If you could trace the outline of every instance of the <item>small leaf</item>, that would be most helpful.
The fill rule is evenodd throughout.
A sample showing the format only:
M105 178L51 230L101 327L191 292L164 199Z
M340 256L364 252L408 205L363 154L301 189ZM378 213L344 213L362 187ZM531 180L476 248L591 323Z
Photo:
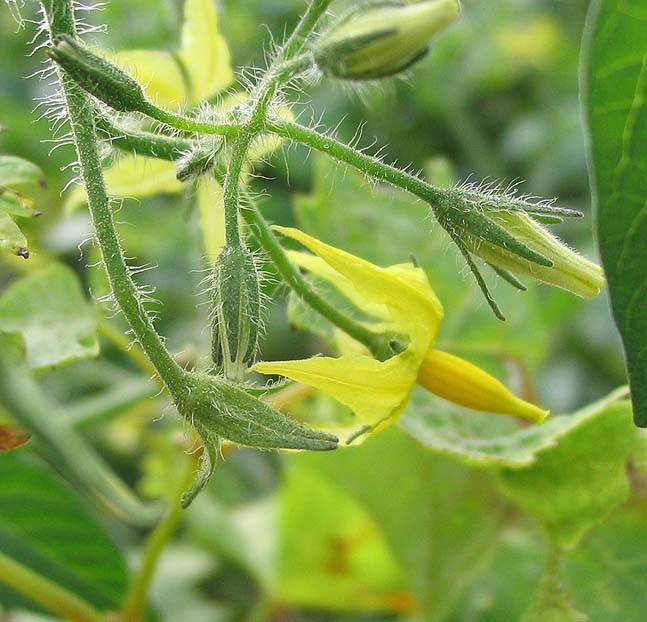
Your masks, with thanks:
M499 473L504 493L536 517L545 527L557 544L564 548L574 548L585 533L607 516L609 512L627 499L630 491L626 471L626 461L634 446L634 429L631 423L631 408L627 401L618 401L598 410L594 411L563 435L557 445L539 450L533 465L522 469L504 469Z
M0 549L6 554L81 596L97 607L112 608L117 606L126 586L126 567L123 557L105 530L86 510L77 498L47 469L24 452L11 452L0 456ZM24 600L0 584L0 602L6 606L24 606Z
M45 186L45 181L44 174L40 168L34 164L26 160L14 156L4 155L0 155L0 188L3 188L26 185L36 185Z
M0 190L0 214L6 214L11 216L24 217L33 217L39 214L33 207L33 200L29 197L18 192L6 190L4 191Z
M589 154L594 200L597 208L597 236L606 273L615 320L624 342L634 405L635 423L647 428L647 279L645 264L647 260L647 221L646 215L647 181L647 81L647 13L642 2L615 0L597 0L591 3L583 68L582 98L590 131Z
M30 366L37 369L47 368L98 355L99 349L96 332L96 313L84 296L78 278L73 271L63 265L54 265L38 271L11 284L0 297L0 331L14 331L22 334L26 345L27 359Z
M28 243L25 237L19 228L7 214L0 212L0 251L7 251L25 258L29 257Z

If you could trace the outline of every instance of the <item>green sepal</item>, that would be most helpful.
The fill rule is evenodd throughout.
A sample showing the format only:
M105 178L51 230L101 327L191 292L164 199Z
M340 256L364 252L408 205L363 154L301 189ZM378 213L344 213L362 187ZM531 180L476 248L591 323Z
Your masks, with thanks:
M513 236L500 226L483 214L473 210L459 210L451 208L445 211L445 216L453 223L459 234L462 229L477 238L477 243L481 241L488 242L533 263L546 267L553 267L553 262L542 254L532 249Z
M214 471L220 451L220 440L217 435L212 434L200 426L200 434L203 444L203 448L197 472L195 478L188 489L183 493L180 502L182 508L187 509L198 495L205 487L209 483Z
M320 451L337 449L338 439L330 434L313 430L278 412L265 403L248 394L242 387L235 385L222 378L201 372L191 372L186 375L186 391L176 397L176 403L179 411L184 418L195 426L198 431L205 430L213 436L228 440L239 445L267 449L296 449Z

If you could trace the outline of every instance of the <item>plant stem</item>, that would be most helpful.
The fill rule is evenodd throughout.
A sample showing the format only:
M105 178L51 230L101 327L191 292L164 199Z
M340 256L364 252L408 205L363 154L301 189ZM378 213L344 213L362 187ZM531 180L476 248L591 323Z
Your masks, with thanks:
M321 133L300 124L276 118L272 118L267 121L265 129L278 135L311 147L327 154L338 161L348 164L377 179L408 191L426 202L432 204L437 203L446 193L441 189L434 186L414 175L391 165L386 164L377 158L366 154L330 136Z
M35 434L41 453L55 469L60 471L89 497L129 524L146 526L153 523L161 516L158 504L143 504L67 421L63 413L45 396L25 365L10 355L0 342L0 401L21 425Z
M296 27L283 47L281 55L284 60L289 60L300 52L305 42L319 20L332 2L332 0L312 0Z
M149 590L158 562L165 547L174 534L180 522L183 512L180 502L183 493L192 481L197 462L198 455L194 454L186 457L184 468L175 488L169 496L167 512L150 535L145 545L143 554L139 568L132 578L122 606L122 622L142 622L145 618Z
M92 605L63 587L51 581L13 559L0 552L0 582L4 583L64 619L74 622L95 622L100 619L100 614Z
M189 132L193 132L205 134L215 134L230 137L236 137L240 130L240 125L236 124L224 123L217 124L185 116L160 108L151 102L141 112L158 121L174 128Z
M300 272L289 259L276 236L260 212L252 197L246 196L246 205L242 212L243 217L252 227L253 232L259 243L266 251L286 284L310 306L353 338L367 346L375 356L381 360L385 360L393 355L393 351L389 344L390 337L370 330L341 311L319 295L305 279Z
M59 71L60 81L75 144L82 178L85 186L94 230L105 265L112 291L116 301L131 327L132 331L155 368L157 373L175 396L183 391L183 372L171 356L151 322L126 264L114 222L109 200L106 192L96 138L93 109L86 94L72 81ZM76 32L72 0L43 0L50 38L63 33L75 36Z

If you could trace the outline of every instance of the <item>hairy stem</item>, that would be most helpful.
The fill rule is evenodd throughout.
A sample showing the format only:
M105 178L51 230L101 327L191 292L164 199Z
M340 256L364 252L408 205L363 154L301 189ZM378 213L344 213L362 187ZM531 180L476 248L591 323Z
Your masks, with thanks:
M100 618L100 614L92 605L63 587L42 576L24 565L0 552L0 582L4 583L20 593L41 605L63 619L75 622L97 622Z
M368 175L379 180L408 191L431 205L438 203L445 193L417 176L383 162L374 156L368 155L332 137L297 123L271 117L266 124L266 130L293 141L306 145L324 153L339 161L350 165Z
M159 375L172 393L177 394L182 391L183 373L166 348L162 340L155 330L128 270L115 226L105 186L97 144L93 108L84 92L61 72L60 76L61 86L76 148L81 175L86 191L95 234L102 254L112 291L116 301L131 327L134 334ZM50 37L62 34L76 35L72 0L42 0Z
M139 568L132 578L122 606L122 622L142 622L146 617L146 613L149 589L159 560L167 543L173 536L182 518L182 510L180 499L193 478L198 455L186 456L185 463L182 474L178 477L177 484L169 496L169 504L166 514L151 533L145 545Z

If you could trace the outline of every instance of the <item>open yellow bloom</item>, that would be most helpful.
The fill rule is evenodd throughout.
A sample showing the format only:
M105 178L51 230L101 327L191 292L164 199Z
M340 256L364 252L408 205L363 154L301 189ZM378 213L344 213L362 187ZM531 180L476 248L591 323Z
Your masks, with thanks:
M390 424L402 413L408 402L413 386L417 383L443 398L472 409L514 415L534 421L543 421L548 412L515 396L497 379L469 362L433 348L444 311L423 270L410 264L404 264L383 268L324 243L296 229L275 227L282 234L298 241L315 254L290 252L291 259L301 267L330 282L360 309L376 318L379 322L366 325L379 332L394 331L407 337L409 342L404 350L385 361L378 361L361 349L338 357L318 357L302 360L258 363L252 369L263 374L278 374L320 389L351 409L363 424L375 430Z

